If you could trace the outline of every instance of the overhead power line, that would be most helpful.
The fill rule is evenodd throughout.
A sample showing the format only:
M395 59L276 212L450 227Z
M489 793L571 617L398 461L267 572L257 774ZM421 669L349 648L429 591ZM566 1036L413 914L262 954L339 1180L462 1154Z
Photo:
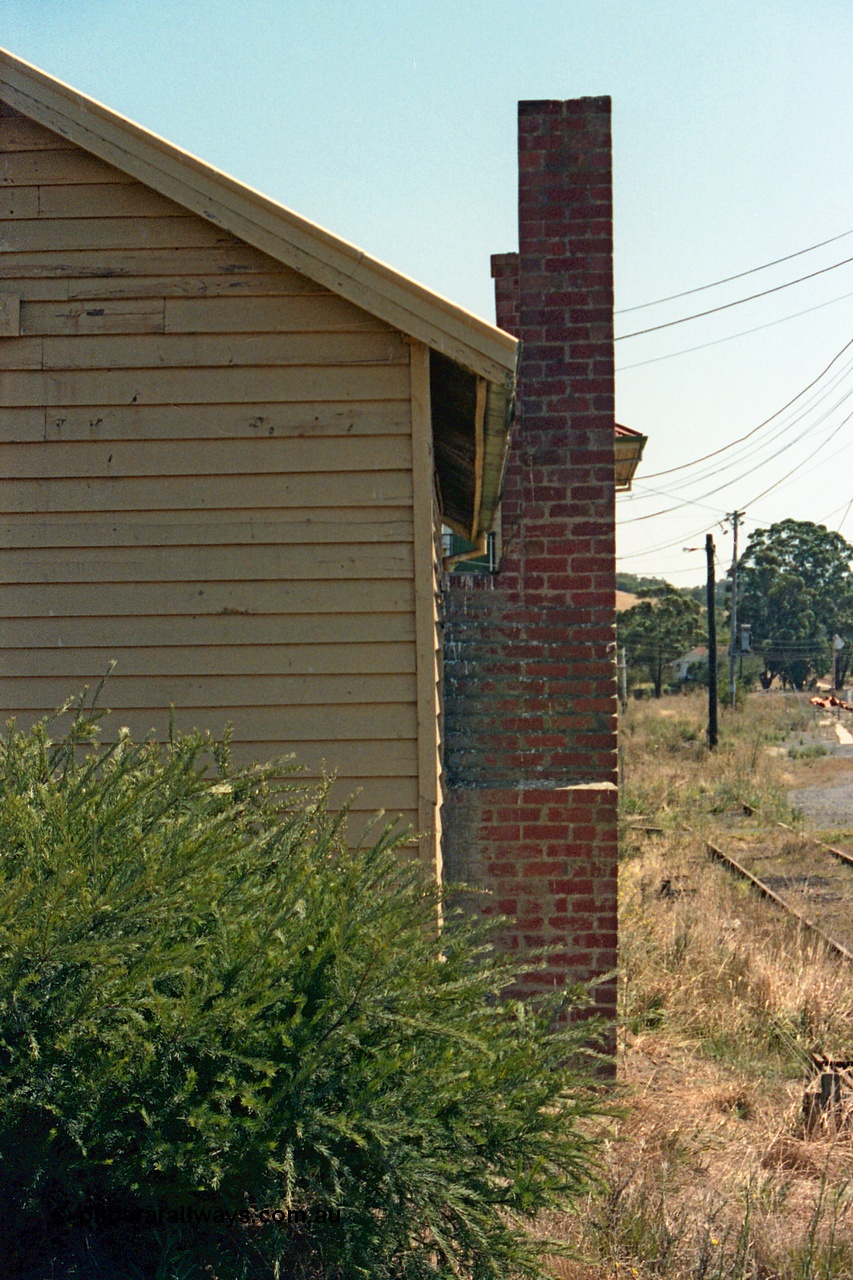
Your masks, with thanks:
M845 510L849 510L851 505L853 507L853 498L848 502L843 502L829 513L816 522L819 525L826 525L828 521L840 511Z
M846 259L793 280L749 296L671 321L648 327L642 330L617 336L614 341L621 341L666 329L738 306L753 300L778 292L846 265L853 261L853 257Z
M698 535L704 531L700 529L691 533L682 534L675 538L641 551L616 556L618 561L638 558L669 549L689 541L694 537ZM751 508L769 493L783 486L796 473L801 469L801 464L798 464L754 497L751 502L747 504ZM851 412L840 421L815 448L813 456L824 449L830 442L853 417ZM702 499L746 478L747 472L735 480L720 486L716 489L704 494L694 503L688 501L685 505L704 506ZM670 514L680 508L671 507L661 511L650 513L648 518ZM790 446L786 446L759 465L765 465L776 458ZM763 518L754 516L748 517L751 523L761 524ZM620 521L618 525L620 529L626 524L636 522L630 519L626 521ZM806 433L804 433L796 439L801 440Z
M840 533L841 529L845 522L852 506L853 506L853 499L852 497L849 503L848 503L843 516L837 527L837 532Z
M643 477L646 481L679 472L711 459L749 439L783 413L820 381L853 344L853 338L843 346L821 372L778 410L742 436L713 451L683 464L655 473L651 473Z
M614 314L626 314L701 292L748 276L816 250L853 234L852 229L821 242L761 265L712 282L648 302L617 310Z
M797 471L801 469L801 464L798 464L778 480L765 489L755 497L749 505L753 505L759 501L769 493L779 487ZM818 445L814 451L816 453L823 448L836 436L843 426L853 418L853 413L847 415L822 442Z
M801 408L783 418L768 439L737 447L727 452L726 457L669 483L668 496L673 498L677 492L692 489L739 466L749 458L749 472L759 469L764 462L784 452L799 440L812 433L853 395L853 387L847 390L827 408L822 409L817 417L813 417L814 411L838 389L842 381L846 381L853 366L851 359L830 384L819 395L811 397L811 403L805 402ZM784 445L780 442L790 431L807 420L807 426L791 441ZM773 453L760 456L759 451L772 447Z
M683 471L707 461L733 449L755 436L759 431L781 416L819 383L853 345L851 338L833 357L817 376L807 384L779 409L751 430L735 440L720 448L687 463L644 477L647 480ZM703 505L703 501L729 485L743 480L757 468L753 463L748 472L711 490L702 494L694 501L679 499L674 494L668 495L678 506L651 513L640 520L668 514L685 505ZM848 391L828 410L823 412L817 422L813 422L793 440L786 445L775 449L771 455L757 465L761 467L777 458L802 439L850 397L853 391ZM699 535L704 530L698 530L694 533L682 534L676 538L638 552L617 556L618 561L629 560L666 550ZM800 467L791 469L756 496L749 505L753 506L769 493L784 485ZM850 420L853 414L849 414L828 433L817 447L816 452L822 451ZM700 483L738 463L739 458L711 472L696 478ZM801 408L786 430L804 418L810 410ZM840 378L846 375L846 369L833 376L833 381L837 384ZM619 523L633 523L637 517ZM822 392L819 398L826 399L826 392ZM845 511L842 525L849 512Z
M614 372L619 373L656 363L699 351L737 339L789 321L849 298L853 297L853 293L849 292L834 298L772 321L707 342L626 365L618 366Z
M685 498L680 498L668 493L633 483L632 488L641 490L650 496L659 496L673 501L679 506L687 506L704 508L717 516L725 514L722 508L708 506L701 501ZM619 520L620 527L626 525L647 520L663 514L668 514L678 507L671 507L664 510Z
M617 562L643 557L690 542L694 537L698 537L707 531L707 524L698 529L661 544L636 552L616 555Z
M647 520L672 513L682 505L702 506L704 500L745 479L766 464L773 461L813 432L816 426L853 394L852 388L815 423L811 423L796 437L759 462L753 462L747 470L733 479L724 481L711 490L702 494L695 500L678 498L673 495L668 495L677 505L620 521L621 526ZM798 463L794 468L759 494L747 505L751 506L776 488L797 471L801 470L802 464ZM853 416L853 412L842 420L816 448L813 452L816 453L824 447ZM703 478L711 479L713 475L721 473L729 468L725 466Z

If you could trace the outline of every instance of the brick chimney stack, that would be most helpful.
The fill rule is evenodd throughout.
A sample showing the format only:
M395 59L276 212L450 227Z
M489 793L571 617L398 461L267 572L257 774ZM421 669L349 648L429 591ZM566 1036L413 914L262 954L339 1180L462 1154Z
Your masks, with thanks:
M613 303L610 102L607 98L519 103L519 251L493 257L498 324L523 339L518 416L503 490L501 567L495 576L454 574L447 581L445 651L445 875L493 890L487 910L517 917L506 944L517 949L556 941L561 949L547 973L528 976L524 986L595 977L614 970L616 961L616 772L614 632L615 574ZM597 987L597 1006L611 1017L615 1012L615 981Z

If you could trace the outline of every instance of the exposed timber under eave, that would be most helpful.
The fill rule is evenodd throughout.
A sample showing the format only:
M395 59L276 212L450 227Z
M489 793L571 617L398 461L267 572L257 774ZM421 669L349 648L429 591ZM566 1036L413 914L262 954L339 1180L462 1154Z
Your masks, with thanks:
M509 441L513 398L502 388L477 377L434 351L429 361L435 462L441 494L443 523L468 540L476 543L492 529L499 499Z

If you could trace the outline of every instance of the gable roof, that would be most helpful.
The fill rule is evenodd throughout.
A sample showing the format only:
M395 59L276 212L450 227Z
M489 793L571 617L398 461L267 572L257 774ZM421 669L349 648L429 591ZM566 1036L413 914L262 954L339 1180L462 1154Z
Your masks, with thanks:
M448 430L460 438L447 442L445 466L449 488L460 494L444 517L469 537L490 530L498 500L507 441L519 344L513 337L421 285L331 233L0 48L0 98L15 109L209 221L423 343L465 372L472 391L461 399L474 406L475 420L456 419ZM452 390L443 397L451 404L460 400ZM440 380L434 389L442 396Z

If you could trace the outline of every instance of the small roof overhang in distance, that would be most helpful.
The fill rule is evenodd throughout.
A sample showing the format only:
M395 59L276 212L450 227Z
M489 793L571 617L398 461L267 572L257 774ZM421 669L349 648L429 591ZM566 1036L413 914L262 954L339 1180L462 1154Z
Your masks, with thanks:
M637 431L617 423L615 427L615 482L617 491L629 491L647 441L647 436Z

